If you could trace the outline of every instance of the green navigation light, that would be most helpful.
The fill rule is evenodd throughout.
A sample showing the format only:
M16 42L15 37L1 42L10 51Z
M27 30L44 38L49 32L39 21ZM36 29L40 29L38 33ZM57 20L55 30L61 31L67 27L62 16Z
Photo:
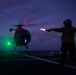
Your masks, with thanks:
M8 45L11 45L10 41L9 43L8 41Z

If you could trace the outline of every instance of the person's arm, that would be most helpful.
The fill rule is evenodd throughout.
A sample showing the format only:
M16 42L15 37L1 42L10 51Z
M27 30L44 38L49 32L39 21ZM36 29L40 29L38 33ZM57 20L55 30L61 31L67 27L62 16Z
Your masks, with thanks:
M63 30L63 28L50 28L52 29L47 29L45 30L49 32L53 31L58 32L62 32Z

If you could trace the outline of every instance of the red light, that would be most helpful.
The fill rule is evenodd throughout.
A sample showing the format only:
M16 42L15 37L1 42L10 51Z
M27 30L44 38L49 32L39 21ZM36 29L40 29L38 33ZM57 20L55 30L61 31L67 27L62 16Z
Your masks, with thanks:
M27 20L24 20L23 24L27 24Z

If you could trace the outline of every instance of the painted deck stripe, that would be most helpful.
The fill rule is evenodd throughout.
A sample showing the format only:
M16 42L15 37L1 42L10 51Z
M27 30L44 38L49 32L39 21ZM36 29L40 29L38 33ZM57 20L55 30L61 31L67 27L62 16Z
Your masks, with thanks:
M42 58L38 58L40 57L33 56L26 54L21 54L21 55L29 57L36 59L47 62L55 64L59 65L58 64L60 63L53 61ZM69 64L64 64L64 66L69 68L74 69L76 70L76 66L68 65Z
M34 60L38 60L36 59L0 59L0 61L22 61L27 60L25 61Z

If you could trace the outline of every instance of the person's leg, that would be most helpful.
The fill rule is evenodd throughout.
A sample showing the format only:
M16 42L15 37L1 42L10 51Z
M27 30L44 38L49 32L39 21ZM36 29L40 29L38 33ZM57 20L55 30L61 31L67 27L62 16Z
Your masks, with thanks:
M73 44L69 45L69 48L70 58L73 64L74 65L76 61L74 60L76 59L75 56L75 46L76 45Z
M63 49L62 52L60 63L62 65L64 65L66 58L67 53L67 49Z
M61 66L64 65L66 59L67 51L67 44L66 43L62 43L61 52L62 52L61 57L60 64Z

